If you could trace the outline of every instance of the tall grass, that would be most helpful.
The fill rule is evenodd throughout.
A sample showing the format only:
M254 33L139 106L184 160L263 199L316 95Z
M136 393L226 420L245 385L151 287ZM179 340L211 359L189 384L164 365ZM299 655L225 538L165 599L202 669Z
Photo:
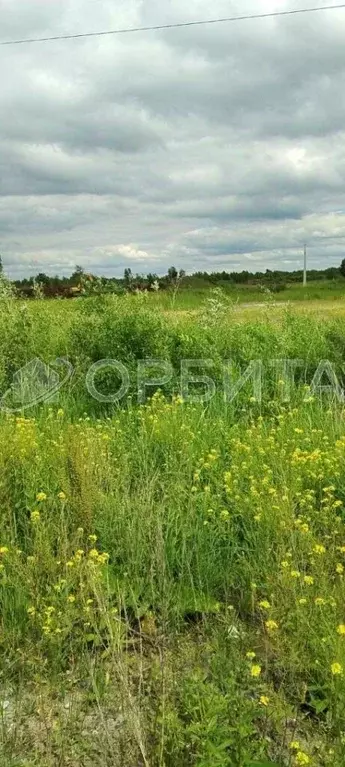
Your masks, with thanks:
M310 377L322 358L342 366L345 333L339 320L324 323L313 317L302 319L288 308L277 324L270 313L259 322L241 323L222 301L205 305L197 318L173 322L135 300L97 299L64 306L38 302L27 309L9 300L0 313L3 387L9 386L14 369L38 355L46 361L67 355L76 367L75 380L59 401L14 414L0 416L0 516L1 763L6 767L71 765L189 767L248 767L252 765L336 765L344 765L345 622L344 605L345 541L345 429L343 404L312 395L303 377ZM221 362L231 356L242 370L250 359L269 359L300 356L306 362L302 378L288 405L279 397L279 378L270 372L262 404L245 392L231 404L217 394L209 404L181 402L174 378L164 394L158 392L142 406L135 403L135 361L148 356L169 359L177 369L182 358L213 358L216 381L221 382ZM119 407L97 404L84 392L83 375L90 362L113 356L127 363L133 374L132 396Z

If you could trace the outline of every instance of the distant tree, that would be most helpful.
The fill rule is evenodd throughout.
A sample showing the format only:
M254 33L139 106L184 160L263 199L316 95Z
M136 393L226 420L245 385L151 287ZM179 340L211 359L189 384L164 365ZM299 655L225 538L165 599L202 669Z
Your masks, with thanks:
M73 286L79 286L84 275L84 270L80 265L76 265L75 270L72 274L70 278L70 284Z
M148 273L146 277L147 285L148 288L151 288L153 284L157 281L158 281L158 278L156 274Z
M49 276L44 273L38 273L36 277L35 278L35 283L44 286L49 284L50 280Z
M339 270L341 275L345 277L345 258L344 258L341 263L340 268Z
M3 272L3 266L2 257L0 254L0 276Z
M173 266L171 266L168 270L168 279L170 283L175 283L178 277L178 273L176 268Z
M130 288L132 284L133 278L132 272L130 267L124 269L124 283L126 288Z

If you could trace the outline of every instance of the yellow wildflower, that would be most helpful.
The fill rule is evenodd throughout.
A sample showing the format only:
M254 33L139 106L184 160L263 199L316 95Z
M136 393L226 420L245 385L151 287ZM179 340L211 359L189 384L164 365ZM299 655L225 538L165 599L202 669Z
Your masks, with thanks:
M306 585L313 585L314 583L314 578L311 576L307 576L309 575L305 576L303 580Z
M326 550L324 546L321 544L316 544L313 549L313 552L319 555L321 555L325 554Z
M296 758L296 763L299 765L309 765L310 763L310 757L305 753L301 751L298 751L295 758Z
M262 695L259 700L260 704L266 707L269 705L270 699L270 698L264 695Z
M279 627L277 622L273 620L269 620L265 622L266 629L267 629L269 633L272 633L276 631Z
M7 554L9 550L8 547L4 546L0 547L0 555L2 555Z
M339 562L336 566L336 570L337 574L343 574L344 570L344 566L340 563Z
M104 552L98 556L98 561L103 564L107 563L109 559L109 554L106 552Z
M343 674L343 668L341 664L337 662L333 662L331 665L331 672L333 676L338 675L342 676Z
M36 496L36 500L39 502L45 501L47 498L47 497L46 493L42 492L39 492Z
M66 499L66 494L62 491L58 493L58 498L63 501L64 500Z
M315 605L320 606L324 606L326 604L326 600L324 598L320 597L316 597L314 601L315 601Z
M95 543L97 540L97 535L92 534L88 536L88 540L93 543Z
M76 598L75 597L74 595L70 594L67 599L68 602L73 603L74 603Z
M36 524L40 519L40 515L41 517L39 510L34 510L31 512L30 519L33 524Z
M256 678L260 676L261 672L261 666L256 664L255 664L251 666L250 673L252 677Z
M337 628L337 633L342 636L344 636L345 634L345 624L339 624Z
M259 602L259 607L265 610L269 610L271 607L271 606L268 600L261 600L263 601Z
M249 660L253 660L256 656L256 653L252 651L248 651L246 654L246 658Z

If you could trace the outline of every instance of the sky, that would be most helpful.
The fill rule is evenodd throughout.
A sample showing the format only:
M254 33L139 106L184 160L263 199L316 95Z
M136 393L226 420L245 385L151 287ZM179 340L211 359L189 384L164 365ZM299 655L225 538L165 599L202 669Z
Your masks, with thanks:
M164 274L172 264L187 271L229 271L302 268L304 241L308 246L308 261L310 269L338 265L345 255L345 9L291 16L121 35L0 47L0 249L6 274L15 279L38 273L69 275L78 263L89 273L119 277L128 266L135 272ZM327 4L322 0L212 0L188 0L77 0L0 0L0 40L88 32L311 7Z

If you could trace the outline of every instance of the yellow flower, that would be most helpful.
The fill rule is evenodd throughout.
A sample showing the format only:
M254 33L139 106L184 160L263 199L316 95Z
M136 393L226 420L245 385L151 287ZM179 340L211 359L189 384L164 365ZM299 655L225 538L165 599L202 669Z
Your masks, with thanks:
M91 549L89 552L89 557L92 559L97 559L99 555L99 551L98 553L97 549Z
M259 700L260 704L266 707L269 705L270 699L270 698L264 695L262 695Z
M323 555L326 551L325 547L321 544L316 544L313 549L313 552L320 555Z
M70 594L67 599L68 602L73 603L74 603L76 598L75 597L74 595Z
M326 600L324 598L320 597L316 597L314 601L315 601L315 605L320 606L324 606L326 604Z
M290 749L298 751L300 748L300 743L297 741L291 741L290 744Z
M253 660L256 656L256 653L252 651L248 651L246 654L246 658L249 660Z
M344 566L340 563L339 562L336 566L336 570L337 574L343 574L344 570Z
M2 555L7 554L9 550L8 551L8 547L4 546L1 546L3 547L0 547L0 555Z
M266 600L262 600L264 601L259 602L259 607L265 610L269 610L271 607L270 602Z
M97 536L93 534L92 534L88 536L88 540L93 543L95 543L97 540Z
M344 636L345 634L345 624L340 624L339 626L338 624L337 632L339 635Z
M261 672L261 666L255 664L251 666L250 673L252 677L256 678L260 676Z
M285 560L281 562L281 566L284 570L285 569L289 567L289 562Z
M303 580L306 585L313 585L314 583L314 578L311 576L307 576L309 575L305 576Z
M31 606L27 609L27 612L29 616L34 616L36 612L35 607Z
M333 662L331 666L331 672L333 676L338 675L342 676L343 674L343 669L342 665L337 662Z
M279 627L277 622L273 620L269 620L265 622L265 625L269 633L276 631Z
M36 496L36 500L39 502L44 501L47 499L47 495L43 492L39 492Z
M292 570L290 573L291 577L294 578L299 578L301 574L300 573L300 572L296 570Z
M296 763L299 765L309 765L310 763L310 757L305 753L301 751L297 751L299 752L296 755Z
M299 605L301 605L302 606L307 604L307 599L305 598L300 598L298 601Z
M33 510L31 513L30 518L32 523L35 524L40 520L40 515L41 517L39 510Z
M58 498L63 501L64 500L66 499L66 494L62 491L58 493Z

